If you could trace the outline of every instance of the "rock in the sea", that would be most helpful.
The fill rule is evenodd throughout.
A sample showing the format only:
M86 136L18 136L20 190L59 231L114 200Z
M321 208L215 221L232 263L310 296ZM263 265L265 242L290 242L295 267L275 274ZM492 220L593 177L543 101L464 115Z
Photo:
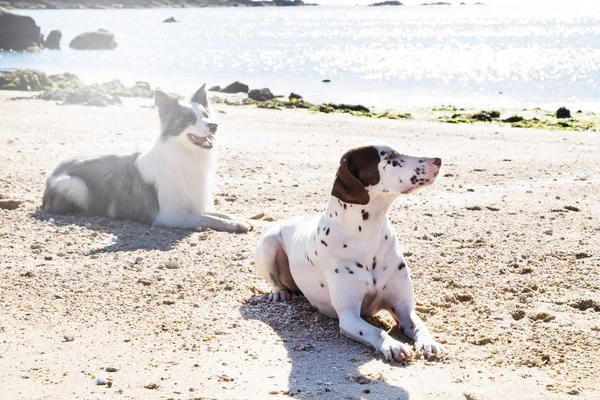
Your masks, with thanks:
M34 51L43 48L43 36L40 29L31 17L8 13L0 10L0 49L4 50L25 51L23 50Z
M556 112L556 118L561 119L571 118L571 114L570 110L564 107L560 107Z
M59 30L54 30L49 33L45 43L45 48L50 49L56 49L56 50L60 49L60 44L62 36L62 32Z
M170 17L168 18L164 20L163 19L163 23L173 23L180 22L173 17Z
M114 35L105 30L101 29L94 32L86 32L78 35L70 42L69 46L74 49L83 50L113 49L117 47L117 43Z
M439 1L441 2L427 3L423 3L420 5L424 6L428 6L445 5L450 5L452 4L447 2L443 2Z
M258 101L267 101L272 99L275 98L275 97L271 91L267 88L264 88L260 89L254 89L249 91L247 96L251 99Z
M403 3L399 1L383 1L385 2L374 3L369 6L399 6L403 5Z
M52 87L52 84L45 73L35 70L17 70L0 75L0 90L11 90L34 91L39 91L48 89Z
M223 89L218 85L216 85L208 89L209 91L218 92L219 92Z
M235 81L221 90L222 93L248 93L249 89L248 85L245 84L238 81Z

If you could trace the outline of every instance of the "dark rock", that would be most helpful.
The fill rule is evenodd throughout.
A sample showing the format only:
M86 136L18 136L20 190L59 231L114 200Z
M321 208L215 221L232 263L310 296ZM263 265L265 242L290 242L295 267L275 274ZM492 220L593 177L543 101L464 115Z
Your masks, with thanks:
M399 1L383 1L385 2L374 3L369 6L400 6L404 4Z
M95 32L88 32L80 34L71 41L69 45L72 49L85 50L113 49L118 46L114 35L107 31L102 29Z
M301 0L274 0L273 3L277 6L300 6L307 5Z
M223 89L220 86L216 85L212 87L207 90L215 92L219 92Z
M169 17L171 18L168 18L164 20L163 19L163 23L175 23L180 22L173 17Z
M479 112L472 115L471 114L471 118L481 121L489 122L500 117L500 112L495 110L493 110L487 111L483 110Z
M323 79L322 82L325 83L329 83L332 81L329 79Z
M319 107L319 111L323 113L330 113L334 111L334 109L328 105L322 104Z
M11 90L34 91L39 91L48 89L52 87L52 84L45 73L35 70L17 70L0 75L0 90Z
M556 112L556 118L560 119L571 118L571 114L570 110L564 107L560 107Z
M340 111L346 112L355 111L361 112L370 113L370 110L366 107L362 105L337 104L330 103L325 105L335 110Z
M25 51L23 50L34 51L43 48L43 35L41 35L40 27L37 26L34 20L30 17L5 12L0 9L0 49L4 50Z
M288 97L289 101L292 102L301 100L304 98L301 95L294 92L291 92L289 96Z
M235 81L221 90L222 93L248 93L249 89L248 85L245 84L238 81Z
M251 99L258 101L267 101L272 99L275 98L275 97L271 91L267 88L262 88L264 89L254 89L249 91L247 96Z
M514 115L512 116L502 120L502 122L513 123L520 122L524 120L524 117L516 115Z
M62 36L62 34L60 30L54 30L49 33L45 43L45 48L50 49L56 49L56 50L60 49L60 44Z

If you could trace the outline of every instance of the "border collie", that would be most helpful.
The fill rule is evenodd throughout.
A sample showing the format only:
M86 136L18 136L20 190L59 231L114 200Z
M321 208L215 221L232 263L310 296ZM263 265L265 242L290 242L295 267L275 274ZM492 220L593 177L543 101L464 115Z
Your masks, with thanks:
M159 90L155 90L155 104L159 110L161 135L149 151L122 156L110 155L83 161L68 161L60 164L47 181L42 207L48 212L61 214L78 213L88 216L104 216L120 220L129 220L172 228L195 229L208 228L221 231L245 233L252 228L248 223L236 220L224 214L213 212L213 193L218 155L215 145L215 136L218 126L212 117L204 84L193 96L190 102L180 104L178 100Z

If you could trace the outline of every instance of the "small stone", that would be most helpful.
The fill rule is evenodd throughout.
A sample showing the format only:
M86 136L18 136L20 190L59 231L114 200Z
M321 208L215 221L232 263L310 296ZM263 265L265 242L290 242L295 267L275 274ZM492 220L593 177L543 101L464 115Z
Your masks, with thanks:
M113 384L114 383L110 380L108 380L106 386L109 388L111 388Z
M96 384L99 385L107 385L108 381L106 377L100 377L96 379Z
M164 262L163 265L168 269L179 269L180 267L180 265L176 262L168 261L170 262Z
M42 245L40 244L33 244L29 247L32 249L38 249L42 248Z
M544 234L551 236L553 235L553 230L551 229L544 231Z
M44 260L49 261L53 260L53 257L51 256L46 256L45 255Z
M143 284L145 286L149 286L151 285L151 281L142 279L139 279L138 282L139 283Z
M70 335L64 335L63 337L66 342L73 342L74 340L74 336Z
M142 260L143 262L143 257L136 257L135 260L135 264L139 264Z
M108 367L104 370L107 372L116 372L119 370L116 368L112 367Z
M145 384L144 388L152 390L154 390L159 388L159 385L156 383L150 383L146 385Z
M262 213L259 213L251 217L249 218L253 220L258 220L264 217L265 215L265 214L261 212Z

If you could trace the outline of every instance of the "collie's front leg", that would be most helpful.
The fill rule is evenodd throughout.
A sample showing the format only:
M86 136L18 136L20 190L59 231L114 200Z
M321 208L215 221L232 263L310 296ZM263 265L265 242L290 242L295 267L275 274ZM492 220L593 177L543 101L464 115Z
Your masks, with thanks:
M161 212L156 217L153 223L153 225L171 228L190 229L196 229L207 228L219 231L235 233L246 233L251 229L251 225L241 222L233 220L226 220L215 216L194 214L181 212Z

